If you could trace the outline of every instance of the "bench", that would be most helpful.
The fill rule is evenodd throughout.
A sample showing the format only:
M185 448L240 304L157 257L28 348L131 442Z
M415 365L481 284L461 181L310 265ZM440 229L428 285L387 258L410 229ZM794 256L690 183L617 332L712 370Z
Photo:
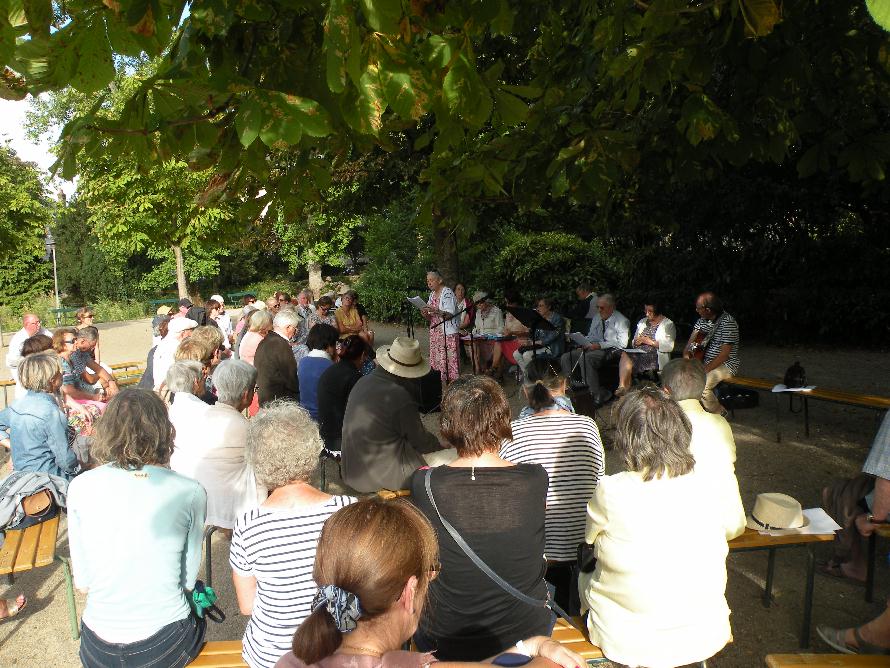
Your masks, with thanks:
M890 665L890 659L885 656L850 655L837 654L770 654L765 657L765 661L768 668L779 668L803 666L810 668L861 668L881 666L885 667Z
M834 534L795 534L779 536L762 535L756 531L747 528L744 533L728 542L729 552L765 550L769 553L763 601L764 607L769 607L772 600L772 588L774 576L776 550L803 546L807 547L807 564L805 586L803 618L800 635L800 648L809 647L815 572L815 544L834 541Z
M145 362L130 361L132 362L124 362L110 365L115 379L120 387L137 384L145 371Z
M237 302L242 298L249 295L256 297L256 293L248 291L246 292L235 292L226 294L226 303L235 306L241 306Z
M811 391L794 393L774 393L776 408L776 442L781 442L781 434L780 421L781 415L779 399L782 395L790 394L801 398L804 417L805 436L809 438L809 400L817 400L883 411L890 409L890 397L842 391L817 387ZM771 381L767 379L739 376L735 376L723 381L727 384L762 391L771 392L773 387L780 381Z
M65 314L71 314L72 316L82 307L65 307L63 308L51 308L48 312L55 320L57 327L62 325Z
M22 530L11 530L6 532L4 542L0 554L0 575L6 575L11 585L15 574L50 565L56 559L62 563L66 587L72 638L75 640L79 639L79 630L72 578L69 559L55 554L59 523L59 516L56 517Z
M214 641L206 642L200 653L188 666L198 668L246 668L247 664L242 660L242 641L237 640L233 641Z
M171 305L175 305L179 303L179 298L164 298L162 299L150 300L148 303L147 310L150 314L154 311L156 311L159 306L167 304Z
M604 656L601 649L592 644L589 640L583 617L573 617L572 621L579 627L586 630L582 633L579 629L572 626L569 622L562 618L558 618L551 634L551 638L572 651L580 655L585 659L598 659Z

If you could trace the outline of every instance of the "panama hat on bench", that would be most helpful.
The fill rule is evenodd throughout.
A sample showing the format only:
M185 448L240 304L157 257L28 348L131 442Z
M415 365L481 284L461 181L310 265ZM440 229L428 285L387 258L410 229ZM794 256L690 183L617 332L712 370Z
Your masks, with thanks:
M376 363L391 374L404 378L419 378L425 376L430 370L430 365L421 354L419 343L416 339L405 337L396 337L391 346L382 346L377 350Z
M803 528L809 524L809 520L803 515L801 504L791 496L780 493L762 493L757 496L752 512L748 516L746 524L748 528L759 531Z

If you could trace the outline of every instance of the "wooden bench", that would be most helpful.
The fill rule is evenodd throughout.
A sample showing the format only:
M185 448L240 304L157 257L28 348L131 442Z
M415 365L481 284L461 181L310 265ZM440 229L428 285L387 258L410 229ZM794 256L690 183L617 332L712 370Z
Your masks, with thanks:
M554 640L580 655L586 659L598 659L604 656L601 650L590 642L586 630L582 633L579 629L572 626L565 619L559 618L556 622L551 637ZM572 619L582 630L587 628L582 617L576 617Z
M834 541L834 534L795 534L779 536L762 535L756 531L747 528L743 534L728 542L729 552L765 550L769 553L763 601L764 607L769 607L772 601L772 588L774 576L776 550L803 546L807 547L807 564L805 586L803 618L800 635L800 648L809 647L815 572L815 544Z
M850 655L838 654L769 654L765 658L766 665L770 668L779 668L805 666L812 668L861 668L881 666L885 667L890 666L890 657L883 656Z
M188 666L198 668L246 668L247 664L242 660L242 641L237 640L233 641L216 641L206 642L200 653Z
M15 388L15 381L10 379L0 381L0 385L3 389L4 399L4 407L8 406L9 402L8 395L9 388Z
M7 531L0 555L0 575L6 575L11 584L15 574L50 565L55 559L62 563L66 587L72 638L76 641L79 637L79 632L72 576L68 558L55 554L59 523L59 515L51 519L24 529Z
M113 375L119 386L122 387L138 383L142 376L145 370L145 362L129 361L110 365Z
M781 443L781 420L780 397L788 395L801 397L804 418L805 436L809 438L809 400L817 400L883 411L890 409L890 397L842 391L818 387L808 392L786 393L772 393L772 388L781 381L741 376L734 376L723 382L728 384L771 393L775 396L776 416L776 441Z

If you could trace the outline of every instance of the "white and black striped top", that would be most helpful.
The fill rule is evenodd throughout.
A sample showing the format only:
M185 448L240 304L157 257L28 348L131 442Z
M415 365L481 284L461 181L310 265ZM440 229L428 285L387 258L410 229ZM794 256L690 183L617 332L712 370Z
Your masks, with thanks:
M542 465L549 477L546 513L546 557L551 560L568 561L576 559L578 544L585 539L586 505L593 495L599 479L604 473L604 453L597 424L587 416L565 413L535 414L512 423L513 441L502 444L500 456L514 463L533 463Z
M260 507L249 511L236 520L231 543L230 564L236 574L247 577L254 576L258 583L252 615L247 625L243 641L243 658L251 668L272 668L282 655L291 649L293 632L309 614L316 587L312 574L317 545L324 522L336 511L354 502L355 498L347 496L334 496L329 500L313 507L285 510Z
M708 336L714 327L717 327L710 339L706 348L703 363L707 364L717 357L722 346L727 344L731 346L729 356L724 364L734 375L738 373L740 367L739 348L740 337L738 323L732 316L724 312L714 321L701 318L694 324L694 329L703 332Z

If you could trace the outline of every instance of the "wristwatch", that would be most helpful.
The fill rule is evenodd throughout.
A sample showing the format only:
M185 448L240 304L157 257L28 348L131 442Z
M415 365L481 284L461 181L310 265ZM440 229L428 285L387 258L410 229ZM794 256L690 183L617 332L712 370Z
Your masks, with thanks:
M878 519L872 514L867 514L867 521L872 524L890 524L890 522L886 518L882 519Z

